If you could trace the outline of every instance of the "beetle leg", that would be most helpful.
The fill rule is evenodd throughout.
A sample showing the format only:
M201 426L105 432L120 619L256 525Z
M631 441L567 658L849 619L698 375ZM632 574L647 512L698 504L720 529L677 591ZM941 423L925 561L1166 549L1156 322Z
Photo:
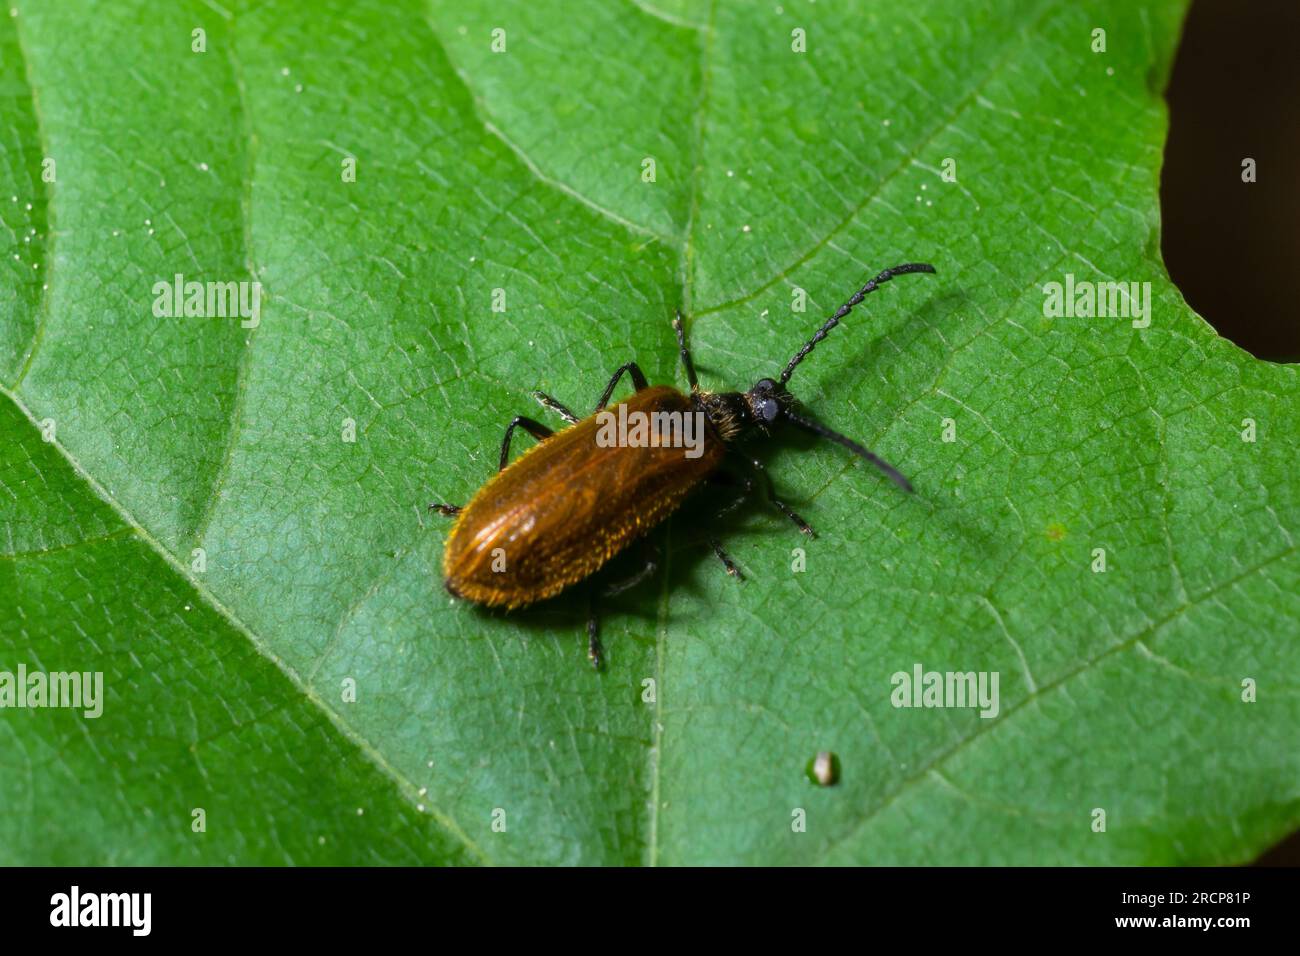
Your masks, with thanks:
M658 568L659 552L658 546L646 538L646 556L644 566L637 572L623 580L614 583L605 588L602 592L603 596L609 597L617 595L636 586L653 575Z
M635 390L640 391L648 387L648 382L644 374L635 362L629 362L620 367L612 376L602 395L600 400L596 406L597 411L604 408L607 404L616 386L625 372L630 375Z
M787 505L775 497L774 488L769 474L758 459L749 459L749 463L754 470L761 478L768 501L794 523L803 534L816 538L815 533L805 520Z
M552 397L540 391L534 391L531 396L544 407L558 414L569 423L572 424L579 421L578 417L566 406Z
M444 516L453 517L459 514L462 510L461 506L437 503L433 503L428 506L428 510L437 512Z
M724 565L728 574L739 580L745 580L743 575L723 549L716 538L709 538L709 542L715 554Z
M516 427L522 427L539 442L553 435L553 430L542 424L530 418L523 416L515 416L508 426L503 439L499 462L499 471L504 471L509 461L509 455L511 440Z
M588 658L597 671L602 670L603 658L603 650L599 638L599 630L598 617L595 609L594 598L589 595L589 610L587 627L588 643Z
M742 487L737 497L726 505L714 516L715 520L721 519L737 509L746 501L753 490L754 485L751 479L738 476L726 471L715 471L710 476L709 480L718 483L725 483L734 486L738 484Z
M679 346L679 353L687 378L692 393L697 393L699 389L697 378L690 351L685 338L683 319L680 310L676 310L673 326Z

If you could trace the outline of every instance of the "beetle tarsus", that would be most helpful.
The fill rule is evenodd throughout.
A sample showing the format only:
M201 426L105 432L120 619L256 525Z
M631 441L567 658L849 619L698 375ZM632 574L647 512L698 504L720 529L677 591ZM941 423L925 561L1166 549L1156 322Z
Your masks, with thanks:
M782 502L774 498L770 500L772 504L794 523L800 532L811 538L816 538L816 533L808 523L797 513Z
M817 537L816 533L813 528L796 513L792 511L787 511L786 513L796 525L800 532L812 539Z
M605 588L602 594L605 598L618 595L636 586L654 575L658 568L658 548L652 545L648 545L644 565L639 571L625 579L614 583Z
M599 638L598 620L594 612L589 615L588 622L588 658L597 672L603 669L603 650Z
M744 581L744 576L732 560L723 549L717 539L710 538L709 542L715 554L723 564L728 574L738 580Z
M793 523L794 523L800 532L812 538L817 536L811 527L801 516L782 501L768 494L768 501Z
M549 410L558 414L570 424L578 423L579 419L575 413L565 405L546 393L535 390L532 394L533 399Z
M428 511L436 511L443 516L452 517L459 515L462 510L461 506L438 503L431 503L428 507Z

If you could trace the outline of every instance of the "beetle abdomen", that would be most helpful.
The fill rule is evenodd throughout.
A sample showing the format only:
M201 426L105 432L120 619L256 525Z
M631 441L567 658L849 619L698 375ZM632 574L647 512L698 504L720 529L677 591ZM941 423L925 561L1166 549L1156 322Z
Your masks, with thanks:
M697 436L698 447L638 442L632 428L609 444L609 422L594 414L534 446L487 482L460 513L447 541L444 557L445 584L450 593L484 605L518 607L550 597L592 574L632 541L668 516L695 486L719 465L724 453L723 442L686 395L668 386L643 389L608 411L629 421L664 413L695 417L682 434Z

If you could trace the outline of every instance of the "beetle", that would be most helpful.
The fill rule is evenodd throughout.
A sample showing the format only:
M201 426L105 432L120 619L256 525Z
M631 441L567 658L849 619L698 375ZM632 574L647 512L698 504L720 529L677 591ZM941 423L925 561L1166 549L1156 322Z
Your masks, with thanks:
M451 595L488 607L518 608L549 598L586 579L674 511L703 481L727 474L720 469L741 438L753 432L768 436L776 425L786 424L838 444L873 464L900 488L909 493L913 487L896 469L855 441L804 415L786 386L795 369L863 298L897 275L936 272L927 263L908 263L885 269L861 287L801 347L776 378L761 378L747 392L709 392L699 386L679 311L673 321L680 357L689 386L689 395L671 386L651 386L635 361L621 365L609 380L592 414L580 420L568 407L545 393L533 392L534 399L570 424L558 433L528 416L514 416L503 437L497 471L465 505L433 504L428 507L455 519L444 548L444 585ZM619 421L651 422L634 442L630 430L611 442L609 399L626 373L636 392L618 406ZM768 501L809 537L815 534L805 520L778 498L760 461L745 454L746 464L762 482ZM605 596L622 592L652 575L658 563L651 556L638 573L605 589ZM594 611L588 618L588 657L598 670L603 659ZM683 452L680 441L688 422L687 415L702 425L696 456ZM538 442L510 463L511 440L520 427ZM714 537L709 543L729 574L739 579L740 572ZM741 495L719 513L724 514L742 503L755 486L751 478L743 478Z

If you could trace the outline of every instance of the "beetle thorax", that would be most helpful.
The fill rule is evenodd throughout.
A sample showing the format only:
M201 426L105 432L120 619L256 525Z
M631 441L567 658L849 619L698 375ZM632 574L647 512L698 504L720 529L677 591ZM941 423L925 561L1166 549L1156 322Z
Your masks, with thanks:
M743 393L733 392L714 392L700 391L693 396L694 403L705 415L722 440L728 443L732 442L752 425L752 419Z

